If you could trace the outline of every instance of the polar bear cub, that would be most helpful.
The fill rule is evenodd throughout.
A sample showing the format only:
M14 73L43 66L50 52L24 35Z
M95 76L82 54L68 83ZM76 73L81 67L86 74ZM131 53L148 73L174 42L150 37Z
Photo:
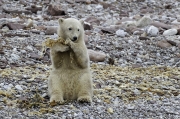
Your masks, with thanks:
M58 43L53 46L50 50L50 53L52 65L52 70L49 77L48 82L48 92L50 96L50 102L54 102L52 101L63 103L65 99L66 100L76 100L80 102L92 102L93 90L91 74L90 70L89 55L88 55L84 40L84 34L83 21L80 21L73 18L69 18L65 19L61 18L58 20L59 24L58 33L59 37L60 37L65 40L65 44Z

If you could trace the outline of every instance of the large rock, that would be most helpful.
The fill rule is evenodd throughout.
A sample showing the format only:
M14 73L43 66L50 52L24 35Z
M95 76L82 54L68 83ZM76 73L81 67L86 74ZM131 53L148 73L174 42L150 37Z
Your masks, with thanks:
M161 22L152 22L151 25L152 25L159 28L159 27L167 29L170 29L171 27L171 26Z
M84 30L92 30L93 28L93 27L90 23L86 22L84 22Z
M89 24L93 25L100 25L100 20L95 17L91 16L87 18L86 17L85 22L91 23Z
M50 4L48 8L48 13L49 11L50 15L55 16L62 15L66 15L66 13L63 8L59 5L54 5Z
M158 41L157 44L158 47L165 48L171 47L172 45L165 40L160 40L162 41Z
M105 60L106 56L106 54L102 52L99 52L89 49L88 50L89 57L91 61L103 62Z
M143 17L137 21L136 26L139 27L143 27L148 25L152 23L154 21L150 18L151 17L145 16Z
M14 23L9 23L8 22L7 27L11 30L24 29L26 26L24 24Z
M120 25L110 25L112 26L104 27L99 27L103 33L108 33L112 34L117 33L115 32L121 28L123 27Z
M59 27L55 26L47 26L46 29L45 34L48 35L54 35L54 33L57 33L57 28Z
M179 32L178 31L177 29L169 29L163 32L164 37L165 36L175 35Z
M42 6L36 5L31 5L31 6L26 8L26 10L29 10L33 13L37 13L37 11L41 11L42 10Z

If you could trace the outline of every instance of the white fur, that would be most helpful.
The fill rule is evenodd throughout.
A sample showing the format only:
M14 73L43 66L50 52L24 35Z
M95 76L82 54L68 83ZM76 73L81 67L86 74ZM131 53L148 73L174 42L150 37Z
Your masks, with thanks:
M51 52L52 70L49 77L48 84L48 90L50 97L50 102L54 101L63 103L65 99L66 100L76 100L86 102L92 102L93 89L92 86L92 81L89 63L89 57L87 51L87 49L84 42L84 33L83 22L72 18L64 19L61 18L57 21L59 21L58 35L64 39L67 47L67 49L63 51L59 48L57 47L63 47L60 45L55 45L51 48ZM72 41L73 37L77 37L77 41ZM71 30L68 29L71 28Z

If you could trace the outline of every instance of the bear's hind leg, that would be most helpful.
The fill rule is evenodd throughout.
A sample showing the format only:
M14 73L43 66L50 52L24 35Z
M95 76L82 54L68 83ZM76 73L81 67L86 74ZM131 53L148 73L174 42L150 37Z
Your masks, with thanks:
M59 77L54 74L53 74L51 75L50 76L48 82L48 90L50 97L50 102L54 102L53 101L61 103L61 104L64 103L63 94L63 92L61 86L60 79L57 78Z
M92 92L93 88L92 87L92 82L91 75L87 73L86 73L82 75L80 80L79 85L80 88L78 94L78 100L77 98L78 102L86 102L91 103L92 101L93 90Z

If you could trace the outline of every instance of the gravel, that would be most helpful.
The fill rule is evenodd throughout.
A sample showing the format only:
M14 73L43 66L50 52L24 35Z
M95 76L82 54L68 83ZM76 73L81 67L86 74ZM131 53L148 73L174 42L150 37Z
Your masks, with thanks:
M66 102L64 105L52 104L49 103L49 98L47 94L47 81L51 67L49 49L46 49L46 52L42 52L42 44L47 37L55 38L58 36L54 31L58 24L57 19L61 16L55 16L49 15L47 7L50 2L41 0L35 1L18 1L8 1L2 0L0 3L0 33L0 119L7 119L11 118L16 119L23 119L27 118L38 119L55 118L69 119L73 118L78 119L99 119L103 118L108 119L112 118L117 119L131 118L134 119L146 118L171 119L180 119L180 57L179 14L180 1L176 0L160 0L155 2L154 0L113 0L105 1L101 0L97 1L95 0L89 1L83 0L79 3L78 0L74 2L68 0L62 1L51 1L52 4L57 4L61 5L67 15L62 17L71 17L85 20L88 24L93 26L85 31L88 38L87 48L92 50L102 52L106 54L106 58L103 62L91 61L91 69L93 73L93 81L94 91L93 102L90 104L73 101ZM15 22L29 27L21 29L10 29L6 24L10 22ZM40 10L36 12L25 8L32 7L31 5L36 5ZM2 9L11 7L10 13ZM50 27L54 30L45 31ZM16 7L23 8L16 11Z

